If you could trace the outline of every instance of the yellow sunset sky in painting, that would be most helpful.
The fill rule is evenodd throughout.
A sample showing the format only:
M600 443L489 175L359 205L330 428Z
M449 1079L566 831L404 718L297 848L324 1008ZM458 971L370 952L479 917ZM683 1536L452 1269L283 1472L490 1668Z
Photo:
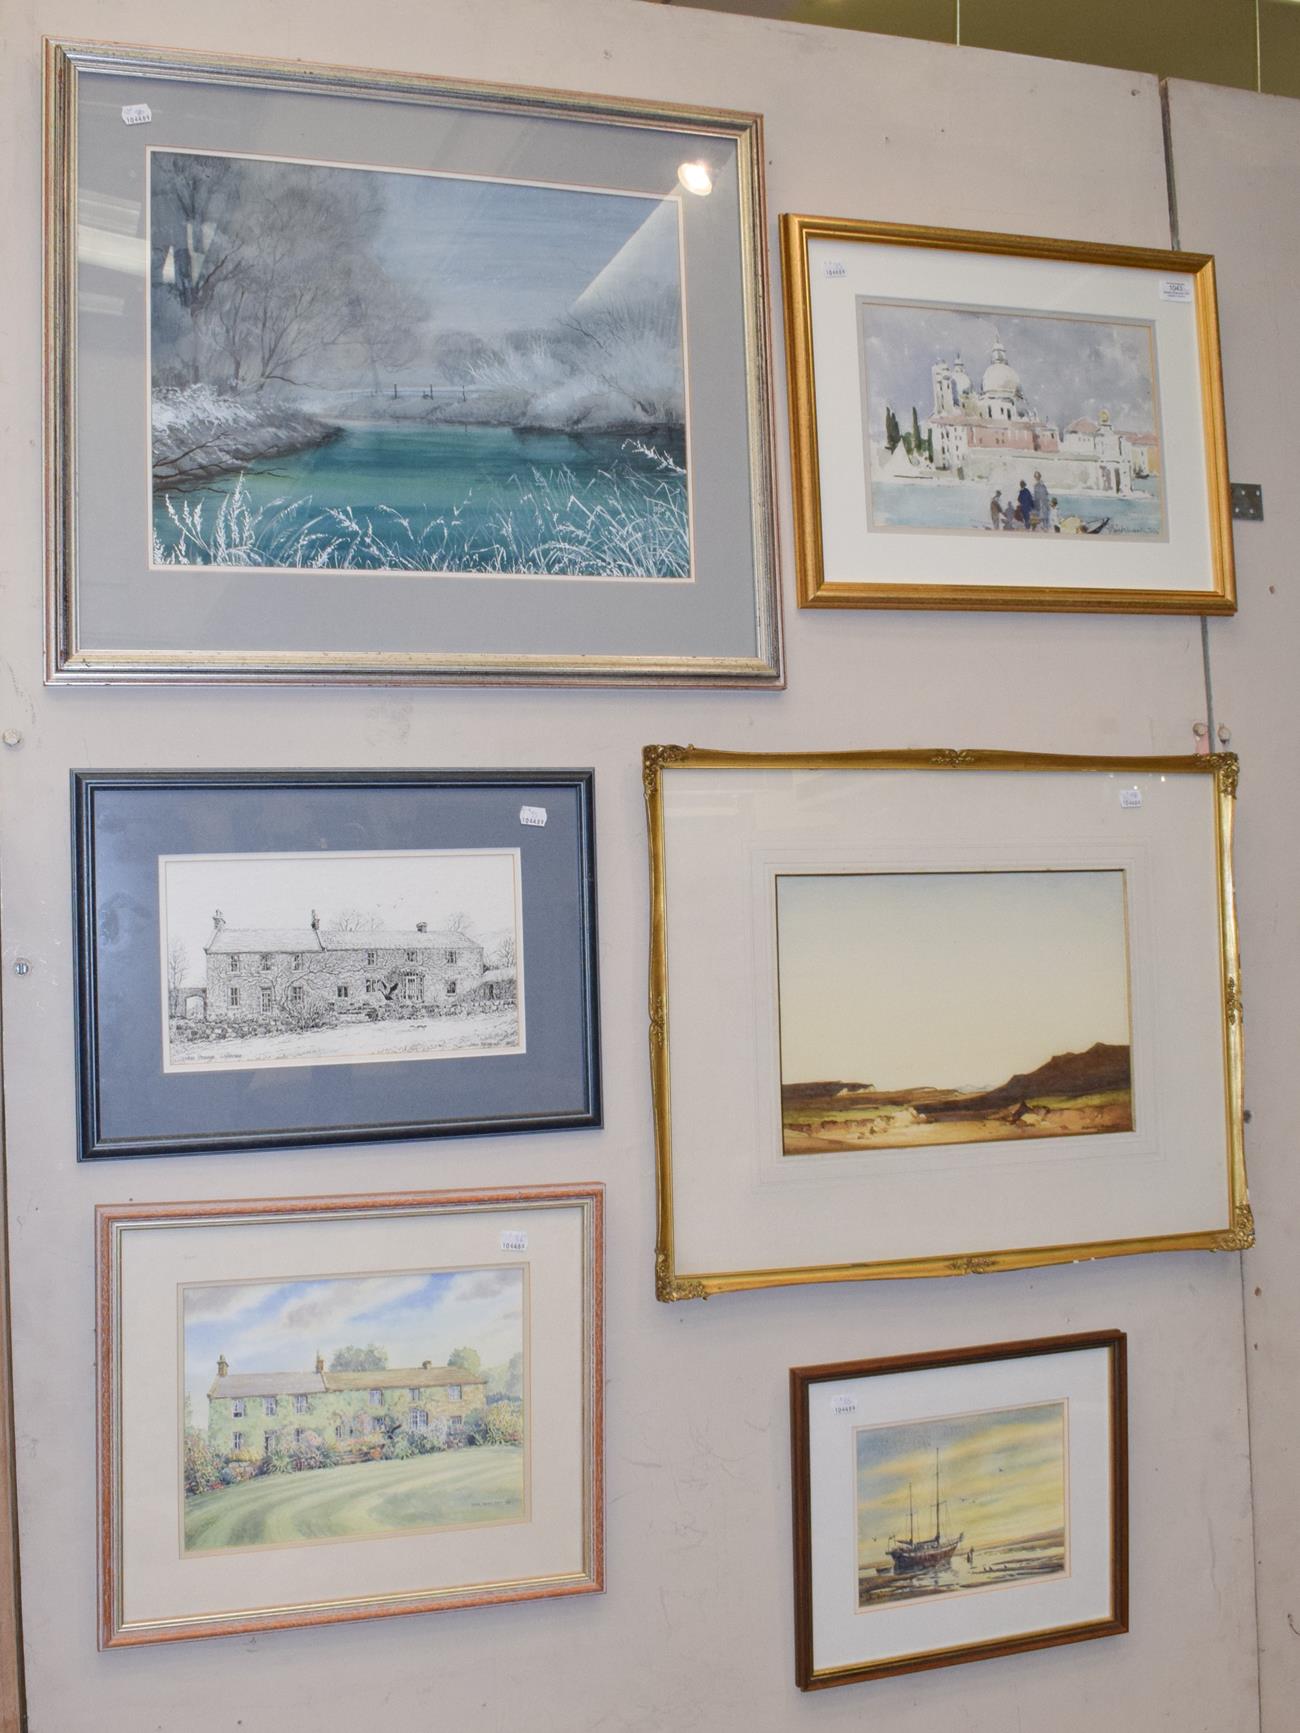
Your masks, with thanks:
M858 1552L861 1565L881 1560L890 1535L906 1537L908 1530L908 1491L910 1482L916 1509L915 1533L919 1537L934 1533L935 1450L939 1450L943 1534L949 1538L963 1532L965 1546L997 1546L1066 1527L1067 1406L1063 1401L1037 1405L859 1429L856 1435Z
M1130 1039L1125 874L1110 870L781 874L776 881L782 1083L839 1078L885 1090L915 1087L993 1088L1059 1054L1084 1051L1097 1042L1127 1046Z

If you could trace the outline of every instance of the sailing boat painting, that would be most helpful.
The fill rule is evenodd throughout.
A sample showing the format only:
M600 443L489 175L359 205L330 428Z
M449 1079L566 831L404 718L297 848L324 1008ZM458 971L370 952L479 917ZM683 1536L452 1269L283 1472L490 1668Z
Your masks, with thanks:
M1064 1400L858 1429L855 1438L857 1486L858 1608L862 1610L940 1595L1003 1587L1023 1581L1069 1574L1067 1495L1068 1409Z

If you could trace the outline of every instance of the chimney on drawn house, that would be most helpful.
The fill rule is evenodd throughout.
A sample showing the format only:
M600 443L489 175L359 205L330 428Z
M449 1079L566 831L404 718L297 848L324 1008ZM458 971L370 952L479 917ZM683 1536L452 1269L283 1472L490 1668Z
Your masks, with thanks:
M315 1362L315 1371L318 1375L323 1374L325 1367L323 1356L318 1351Z
M311 927L313 931L319 931L320 919L317 911L313 909L311 913Z
M220 1379L226 1377L228 1373L228 1363L224 1355L218 1357L217 1368L217 1375Z
M220 908L213 912L214 937L220 933L226 924L224 916Z
M428 923L422 921L416 923L416 931L420 933L427 933L428 929Z

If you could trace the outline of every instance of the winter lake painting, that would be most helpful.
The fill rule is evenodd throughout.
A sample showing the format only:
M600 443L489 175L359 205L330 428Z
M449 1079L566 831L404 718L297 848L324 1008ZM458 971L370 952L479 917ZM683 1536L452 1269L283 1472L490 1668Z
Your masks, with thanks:
M158 863L164 1071L181 1072L519 1054L524 1051L522 891L517 848L161 856Z
M1126 1132L1134 1128L1125 878L1121 870L780 874L776 881L782 1152L794 1156Z
M1081 537L1167 539L1154 330L1152 323L860 298L858 312L870 527L876 531L917 531L973 534L1014 532Z
M149 152L152 557L155 567L230 566L667 581L692 578L679 201L674 197L210 153Z
M956 1592L994 1588L1068 1573L1067 1465L1069 1408L1062 1400L1025 1406L857 1429L855 1436L857 1503L858 1607L860 1611Z
M527 1519L527 1276L520 1266L489 1267L183 1286L179 1292L183 1379L181 1547L184 1554L475 1527Z

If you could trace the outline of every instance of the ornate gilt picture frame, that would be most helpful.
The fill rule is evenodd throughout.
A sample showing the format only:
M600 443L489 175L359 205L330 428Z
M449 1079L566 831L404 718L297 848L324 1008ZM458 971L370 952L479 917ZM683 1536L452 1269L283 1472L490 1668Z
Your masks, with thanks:
M101 1206L97 1212L101 1649L602 1591L604 1585L602 1464L603 1188L561 1185L512 1189Z
M1207 255L1043 238L787 214L781 220L799 605L803 606L1150 612L1221 614L1236 610L1232 529L1213 257Z
M763 1286L836 1280L959 1275L1151 1251L1246 1249L1254 1240L1245 1173L1242 1108L1242 1010L1231 851L1238 773L1236 757L1091 757L970 750L763 754L653 745L643 751L651 866L650 1041L658 1174L657 1297L668 1302ZM718 1016L718 981L726 982L727 1015Z

